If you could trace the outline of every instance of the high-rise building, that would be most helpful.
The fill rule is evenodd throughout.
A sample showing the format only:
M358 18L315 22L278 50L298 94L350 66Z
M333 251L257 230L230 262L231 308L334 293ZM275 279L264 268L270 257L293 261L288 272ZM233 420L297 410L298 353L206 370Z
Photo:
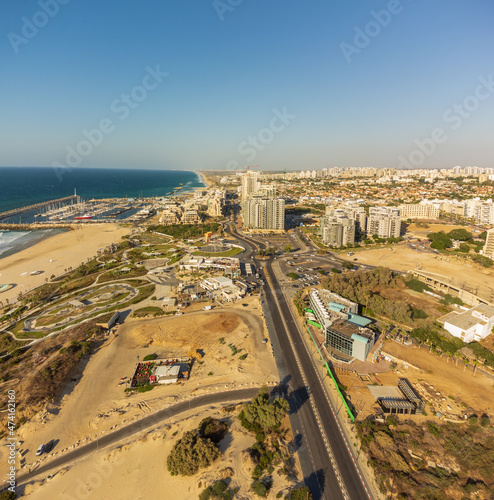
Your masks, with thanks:
M352 244L355 242L355 221L348 217L344 210L337 209L322 217L320 221L320 234L324 243L329 246L338 247L345 245Z
M486 243L484 244L483 255L492 259L494 259L494 228L487 231Z
M369 211L369 215L367 223L367 235L376 235L381 238L399 237L401 229L400 209L396 207L370 207Z
M251 196L256 194L259 188L259 182L258 178L260 173L253 171L248 171L242 176L241 181L241 194L242 200L244 200Z
M242 208L244 227L253 229L272 230L284 230L285 208L285 201L281 198L271 198L255 196L245 200L242 204Z

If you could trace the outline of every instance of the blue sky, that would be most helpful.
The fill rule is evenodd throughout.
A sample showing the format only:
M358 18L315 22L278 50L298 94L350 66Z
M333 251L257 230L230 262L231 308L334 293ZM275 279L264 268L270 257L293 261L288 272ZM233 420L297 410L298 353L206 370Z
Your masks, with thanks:
M7 1L0 22L0 166L66 166L193 169L241 168L253 163L265 170L319 169L328 166L434 167L471 166L494 167L492 134L494 117L493 1L425 0L358 1L344 0L305 2L298 0L149 0L139 4L135 1L55 0Z

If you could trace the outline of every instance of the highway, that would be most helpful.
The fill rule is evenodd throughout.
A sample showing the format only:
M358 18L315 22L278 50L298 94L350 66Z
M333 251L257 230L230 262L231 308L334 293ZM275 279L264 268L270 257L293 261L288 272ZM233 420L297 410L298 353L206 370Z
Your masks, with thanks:
M82 446L53 459L46 463L40 465L37 469L25 474L21 474L16 478L19 485L27 483L36 477L52 470L59 470L69 465L73 465L75 461L79 460L100 449L119 442L129 437L142 431L147 430L183 412L203 406L207 406L212 404L250 400L260 389L256 387L225 391L199 396L176 404L165 408L127 425L117 430L102 436L96 440Z
M309 487L315 499L326 499L367 500L373 498L371 493L354 461L353 455L347 448L347 444L334 415L334 411L311 358L300 335L299 329L292 316L272 267L273 259L268 259L265 263L263 270L267 278L263 287L265 313L267 323L274 325L275 339L272 339L276 359L282 380L281 389L285 394L290 403L292 425L296 442L300 442L299 454L306 483ZM235 237L245 243L251 254L252 241L233 232Z

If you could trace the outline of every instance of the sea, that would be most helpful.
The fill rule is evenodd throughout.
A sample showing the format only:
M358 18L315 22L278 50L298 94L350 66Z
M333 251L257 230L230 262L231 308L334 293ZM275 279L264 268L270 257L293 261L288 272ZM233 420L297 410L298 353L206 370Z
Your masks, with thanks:
M47 167L0 167L0 213L29 205L73 195L74 191L84 199L121 198L129 199L171 196L175 188L182 187L178 194L183 194L205 186L200 175L191 171L136 169L100 168L88 168L62 169ZM31 231L0 230L0 258L10 255L63 230L57 229L43 229ZM26 214L20 216L19 220L8 220L9 223L22 223L35 222Z

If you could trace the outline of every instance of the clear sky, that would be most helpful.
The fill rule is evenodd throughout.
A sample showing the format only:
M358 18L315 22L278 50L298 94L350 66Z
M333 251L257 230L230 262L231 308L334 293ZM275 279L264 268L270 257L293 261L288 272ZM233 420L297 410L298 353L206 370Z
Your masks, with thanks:
M309 2L301 0L98 0L5 0L0 19L0 166L61 166L197 169L239 168L254 164L265 170L321 169L327 166L436 167L469 166L494 167L494 3L490 0L397 0L385 1L339 0Z

